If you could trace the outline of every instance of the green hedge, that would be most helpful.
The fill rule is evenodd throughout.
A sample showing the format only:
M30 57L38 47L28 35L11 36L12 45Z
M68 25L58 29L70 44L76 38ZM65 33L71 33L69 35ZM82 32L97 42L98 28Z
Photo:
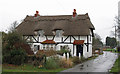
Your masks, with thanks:
M19 65L23 64L25 61L26 56L27 56L25 51L21 49L15 50L17 49L13 50L12 50L7 54L3 56L3 62L6 63L10 64Z

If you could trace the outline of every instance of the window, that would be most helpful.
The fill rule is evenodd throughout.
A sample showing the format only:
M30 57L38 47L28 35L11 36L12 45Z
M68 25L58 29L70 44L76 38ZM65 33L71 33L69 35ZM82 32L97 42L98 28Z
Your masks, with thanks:
M39 35L43 37L44 35L44 31L43 30L39 30L38 33Z
M63 30L56 30L56 37L58 37L62 36L63 32Z
M34 51L36 51L40 49L40 46L38 45L34 45Z
M45 45L43 45L43 50L45 50Z
M63 49L63 46L60 46L60 49Z
M53 50L53 46L52 43L50 48Z
M90 34L90 40L91 42L91 38L92 38Z
M40 46L38 45L37 44L37 49L40 50Z
M49 49L49 45L47 43L46 48L48 51Z

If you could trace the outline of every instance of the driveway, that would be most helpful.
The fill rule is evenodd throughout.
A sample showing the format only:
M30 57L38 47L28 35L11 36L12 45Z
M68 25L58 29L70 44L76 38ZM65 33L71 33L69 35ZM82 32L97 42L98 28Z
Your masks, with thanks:
M103 55L100 55L95 59L87 61L81 64L79 64L72 68L62 71L63 72L108 72L109 70L110 69L111 69L113 65L117 58L117 53L113 53L109 52L106 51L106 53L105 51Z

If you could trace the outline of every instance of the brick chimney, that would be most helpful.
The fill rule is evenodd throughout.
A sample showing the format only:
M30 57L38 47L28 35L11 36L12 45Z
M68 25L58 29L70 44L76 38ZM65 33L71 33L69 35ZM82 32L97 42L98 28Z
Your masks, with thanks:
M74 9L73 16L74 17L76 17L77 13L76 14L76 9Z
M39 11L36 11L36 14L34 15L35 17L40 16L39 13Z

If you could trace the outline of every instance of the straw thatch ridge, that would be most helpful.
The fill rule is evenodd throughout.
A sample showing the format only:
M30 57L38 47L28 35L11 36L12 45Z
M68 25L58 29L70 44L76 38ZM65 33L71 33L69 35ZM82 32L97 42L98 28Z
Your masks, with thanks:
M64 31L63 35L90 35L90 31L94 32L92 31L95 29L93 25L90 20L89 16L86 14L82 15L78 15L74 18L73 19L72 15L68 15L54 16L40 16L36 17L32 16L26 16L26 17L22 23L17 27L16 28L19 33L23 35L34 35L34 31L37 30L41 29L44 30L45 34L44 32L44 35L54 35L53 32L53 30L60 29L62 29Z

